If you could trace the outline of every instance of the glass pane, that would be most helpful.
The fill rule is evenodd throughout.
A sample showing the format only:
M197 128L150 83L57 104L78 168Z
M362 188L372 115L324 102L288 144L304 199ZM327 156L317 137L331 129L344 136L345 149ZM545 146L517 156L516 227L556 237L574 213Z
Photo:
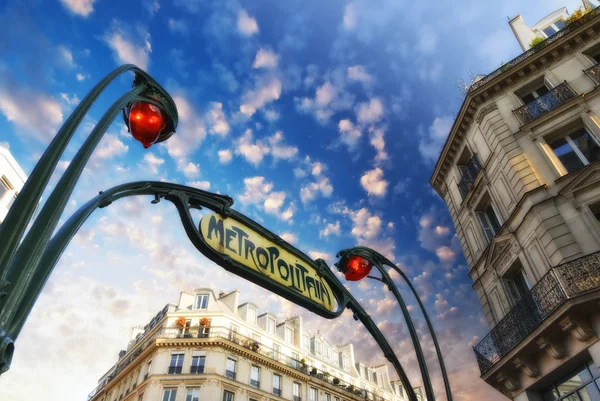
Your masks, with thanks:
M553 35L556 31L552 26L546 27L548 28L543 29L543 31L548 37Z
M587 364L589 370L590 370L593 377L596 377L600 376L600 371L593 361L594 360L590 360Z
M558 140L551 143L550 146L565 168L569 172L574 171L584 166L583 162L580 159L575 153L564 137Z
M553 385L552 387L544 391L542 391L542 395L543 401L553 401L557 399L558 397L558 392L554 389Z
M591 376L587 368L588 367L583 367L577 372L562 380L557 383L557 388L561 396L568 394L574 391L574 390L590 380L591 380Z
M570 135L571 138L575 144L583 154L590 163L600 159L600 148L596 142L588 132L584 130L580 130Z
M488 206L485 212L488 217L491 226L495 233L499 230L500 226L500 225L492 207Z
M549 89L544 85L535 90L535 91L540 98L542 96L549 92Z

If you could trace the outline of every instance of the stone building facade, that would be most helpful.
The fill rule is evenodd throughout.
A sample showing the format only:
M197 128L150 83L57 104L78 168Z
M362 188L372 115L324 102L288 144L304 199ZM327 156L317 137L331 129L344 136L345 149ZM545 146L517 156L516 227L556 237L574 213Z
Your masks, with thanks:
M469 267L469 274L479 298L490 331L474 349L483 380L513 400L600 400L600 341L600 162L600 10L588 7L586 15L575 21L564 21L569 16L565 9L554 12L532 27L526 26L520 16L508 22L525 52L486 76L478 76L471 84L439 158L430 181L449 209ZM538 36L544 40L537 46L527 42Z
M90 401L277 401L282 400L303 401L352 401L357 400L386 401L403 401L407 398L400 382L391 381L386 365L368 366L355 361L353 344L333 345L319 333L311 333L304 329L301 316L279 321L274 314L267 312L260 313L257 305L252 302L240 304L238 291L216 294L209 288L200 288L191 293L182 292L177 304L168 304L144 327L135 328L126 350L120 352L118 361L99 381L98 387L90 394ZM422 400L420 389L414 389Z
M1 224L18 194L22 188L27 178L26 175L18 163L14 158L8 149L1 145L0 146L0 224Z

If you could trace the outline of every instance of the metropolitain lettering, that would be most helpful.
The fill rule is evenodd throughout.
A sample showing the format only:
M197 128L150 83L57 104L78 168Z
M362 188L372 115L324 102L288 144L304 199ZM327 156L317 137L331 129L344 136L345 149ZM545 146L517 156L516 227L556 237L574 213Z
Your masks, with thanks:
M253 266L255 270L262 272L276 281L301 294L326 305L332 305L331 294L319 279L310 274L310 270L298 260L290 261L282 257L280 249L275 246L268 246L264 247L258 246L251 239L253 232L249 234L242 228L232 224L228 227L224 225L223 220L214 215L210 215L206 234L207 239L218 243L224 253L237 255L245 261L245 265Z

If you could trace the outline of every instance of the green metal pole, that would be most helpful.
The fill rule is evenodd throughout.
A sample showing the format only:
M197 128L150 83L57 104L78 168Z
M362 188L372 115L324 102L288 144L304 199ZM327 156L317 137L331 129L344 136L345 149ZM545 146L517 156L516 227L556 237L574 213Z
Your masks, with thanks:
M20 304L29 294L25 291L37 268L43 252L73 191L75 185L94 150L110 125L123 108L136 99L146 88L146 84L139 84L118 99L102 117L75 156L52 192L13 258L5 278L10 284L9 296L0 303L0 327L4 327L10 337L14 332L13 318L15 319L20 308Z
M95 101L101 93L116 77L129 70L139 70L136 66L129 64L118 68L109 74L96 85L75 109L61 128L37 163L5 218L0 228L0 290L8 284L4 278L8 269L9 263L14 254L52 174L75 131ZM4 295L0 292L0 299Z

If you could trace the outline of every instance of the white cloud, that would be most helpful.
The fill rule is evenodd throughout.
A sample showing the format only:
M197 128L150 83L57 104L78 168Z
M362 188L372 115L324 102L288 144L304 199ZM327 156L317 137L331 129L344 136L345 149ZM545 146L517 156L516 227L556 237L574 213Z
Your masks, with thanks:
M156 156L151 152L146 152L143 158L143 162L139 165L148 172L154 175L158 174L158 168L165 163L165 160Z
M391 260L394 260L393 252L395 248L395 244L393 238L384 235L382 228L382 221L380 217L372 214L367 208L361 208L359 211L349 211L353 224L353 227L351 233L356 239L358 244L371 247L386 256Z
M188 162L186 165L180 166L179 167L179 168L187 178L193 178L199 175L200 171L199 165L192 162Z
M186 97L181 94L174 94L173 98L177 107L179 115L179 125L176 134L171 137L165 144L169 155L176 161L178 168L182 170L187 167L189 172L190 170L188 157L198 148L206 136L206 132L201 114L196 110Z
M246 36L251 36L259 32L259 28L257 23L255 19L249 16L246 11L242 9L238 14L237 27L239 32Z
M58 46L57 52L59 57L59 61L61 65L69 69L75 68L76 66L72 52L67 48L66 47L61 45L62 46Z
M332 116L338 111L350 109L354 103L354 95L344 90L343 78L338 77L342 74L335 73L335 81L327 80L320 86L316 88L315 94L314 98L305 97L301 98L294 98L296 109L300 112L308 114L313 114L316 120L321 124L327 123Z
M383 104L379 98L375 97L370 99L369 102L363 102L358 104L355 109L358 123L363 124L372 124L376 123L382 119L384 112Z
M340 134L340 142L344 144L348 147L348 150L353 151L357 149L357 146L361 136L362 136L361 130L356 126L348 119L344 119L339 121L338 127Z
M270 147L270 152L274 158L279 159L291 159L295 157L298 152L298 148L294 146L288 146L284 144L284 138L282 132L278 131L272 136L268 139Z
M113 51L113 57L118 64L124 64L129 63L134 64L144 70L148 70L149 60L149 56L151 52L150 34L146 31L142 29L138 29L136 35L132 34L129 30L125 29L128 25L114 18L111 28L104 34L104 39L107 44Z
M320 176L325 168L323 164L319 162L315 162L312 164L312 168L311 173L313 176Z
M326 198L330 197L333 191L333 188L328 178L326 177L320 177L317 181L309 183L301 188L300 193L301 200L305 204L315 199L320 194Z
M61 3L72 13L83 17L87 17L94 10L93 6L96 0L61 0Z
M168 23L168 28L171 32L175 34L179 34L184 36L188 34L189 30L189 28L187 24L184 20L180 20L172 18L169 18Z
M294 176L297 178L303 178L307 176L307 172L301 168L297 167L293 169Z
M360 179L361 186L366 190L369 195L373 195L379 197L384 197L387 191L388 181L384 180L383 172L381 168L375 168L375 169L365 172Z
M347 4L344 11L343 22L344 27L348 30L352 30L356 27L357 21L357 17L356 8L354 4L352 3L348 3L350 4Z
M366 85L371 85L374 81L373 76L369 74L364 66L360 65L356 65L354 66L348 67L347 71L348 75L348 79L352 81L357 81L362 83Z
M219 162L222 164L228 164L232 159L232 151L228 149L223 149L218 151Z
M59 102L55 99L40 92L35 92L30 90L15 86L10 83L6 85L0 85L0 112L5 116L8 121L13 122L16 126L33 135L44 142L48 142L56 133L60 124L63 120L63 114Z
M275 110L270 109L268 110L264 110L264 115L265 119L269 121L269 122L273 122L278 120L280 116L279 112L278 112Z
M436 250L436 254L442 263L451 263L455 260L456 254L452 249L447 246L443 246L437 249Z
M60 93L60 96L63 101L69 106L74 106L78 104L79 104L80 100L79 99L75 94L71 95L71 96L66 93Z
M376 154L374 161L376 165L380 165L380 164L388 159L388 155L385 150L384 129L382 128L375 128L371 127L369 130L370 140L370 144L375 148Z
M280 219L286 221L291 221L294 214L295 208L294 204L290 203L287 208L283 209L286 197L286 193L279 191L273 191L273 183L267 182L263 176L254 176L256 177L245 178L244 183L245 189L243 194L239 197L241 202L247 204L254 204L261 207L266 213L274 215Z
M436 117L432 124L426 133L421 128L420 133L419 150L425 162L432 163L436 161L439 156L441 149L449 134L453 123L453 118L450 116L444 116L440 117Z
M211 185L210 182L206 181L195 181L191 182L187 182L186 185L197 188L203 190L207 191L209 190Z
M77 73L76 75L76 79L79 81L82 81L90 77L88 76L90 75L85 75L81 73Z
M332 255L328 253L320 251L316 251L312 250L308 252L309 256L314 260L318 259L322 259L326 261L327 263L331 265L332 264L332 260L334 259Z
M221 136L226 136L229 132L230 128L228 122L224 113L222 103L216 102L211 102L209 110L207 113L207 118L209 126L209 134L215 134Z
M271 69L277 67L278 63L279 57L276 53L271 50L263 48L260 48L257 53L252 67L256 69L263 68Z
M331 235L339 236L340 234L341 229L340 225L340 221L336 221L335 223L328 223L324 229L319 231L319 237L327 237Z
M243 135L239 139L236 144L235 153L244 157L247 161L256 166L260 164L263 159L265 155L269 154L270 148L266 144L259 140L260 141L253 142L252 130L247 129Z
M282 89L281 81L277 77L273 77L267 80L259 80L257 83L256 88L246 91L242 98L242 103L240 106L240 112L250 118L257 110L262 108L265 105L271 102L279 99Z
M279 235L284 241L285 241L289 243L294 244L297 242L298 238L296 234L288 232L285 232Z
M434 29L430 26L422 25L420 29L419 34L418 41L416 45L417 49L422 53L427 54L431 54L435 51L437 43L438 38L436 33Z
M160 8L160 4L158 1L154 0L147 0L143 2L144 9L145 8L150 15L150 16L154 16L159 10Z

